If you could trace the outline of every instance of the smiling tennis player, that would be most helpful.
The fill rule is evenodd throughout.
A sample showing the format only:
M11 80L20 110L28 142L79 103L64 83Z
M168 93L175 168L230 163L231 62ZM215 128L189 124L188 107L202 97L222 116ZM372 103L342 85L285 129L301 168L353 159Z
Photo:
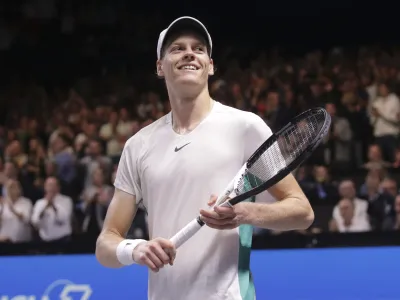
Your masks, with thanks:
M218 300L222 299L237 300L255 300L255 292L249 266L252 232L252 226L283 231L308 228L313 221L314 215L310 204L292 175L286 177L267 191L246 202L240 203L232 208L208 208L216 199L215 195L221 192L252 153L272 134L270 128L257 115L223 105L210 97L208 86L208 77L213 75L212 40L205 26L193 17L183 17L176 20L160 34L157 49L157 74L165 80L171 105L171 112L140 131L126 142L119 165L115 182L115 194L109 207L104 226L96 244L96 257L103 266L115 268L136 263L150 267L148 299L153 300ZM124 239L131 224L140 200L148 210L150 241ZM176 251L169 239L199 213L207 226Z

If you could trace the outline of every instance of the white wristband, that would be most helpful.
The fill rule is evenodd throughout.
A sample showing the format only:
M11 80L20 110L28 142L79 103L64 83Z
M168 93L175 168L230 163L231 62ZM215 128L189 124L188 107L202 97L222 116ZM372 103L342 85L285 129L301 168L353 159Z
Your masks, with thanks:
M139 244L143 242L146 242L146 240L140 239L126 239L122 241L121 241L117 247L116 251L116 255L118 260L121 264L126 266L134 264L135 262L133 258L133 251L138 245Z

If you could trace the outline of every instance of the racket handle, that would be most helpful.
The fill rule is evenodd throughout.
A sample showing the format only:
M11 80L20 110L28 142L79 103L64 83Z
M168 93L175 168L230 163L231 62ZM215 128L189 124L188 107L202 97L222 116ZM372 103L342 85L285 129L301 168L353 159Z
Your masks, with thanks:
M176 249L178 248L199 231L204 224L204 222L198 217L189 223L171 238L170 241L174 244Z

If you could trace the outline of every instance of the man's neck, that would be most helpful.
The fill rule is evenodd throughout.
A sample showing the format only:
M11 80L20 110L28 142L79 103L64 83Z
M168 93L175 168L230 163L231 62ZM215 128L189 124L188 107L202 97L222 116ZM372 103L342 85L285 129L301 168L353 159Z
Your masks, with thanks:
M170 100L172 113L172 122L173 128L177 133L182 134L187 133L191 131L208 115L211 110L213 106L213 101L208 93L208 89L204 89L199 95L193 98L175 97L170 96Z

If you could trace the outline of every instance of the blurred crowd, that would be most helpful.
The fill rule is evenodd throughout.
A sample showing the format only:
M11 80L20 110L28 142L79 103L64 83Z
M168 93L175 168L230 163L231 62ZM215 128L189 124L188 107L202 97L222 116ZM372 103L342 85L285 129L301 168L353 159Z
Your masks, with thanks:
M95 239L99 233L113 192L113 179L125 141L141 129L168 112L170 108L162 81L156 78L154 70L137 63L132 71L125 67L111 68L112 63L97 60L102 50L115 54L115 49L104 48L103 36L90 31L82 43L76 43L88 65L76 65L45 74L46 80L41 76L48 66L23 65L3 82L0 92L1 119L0 136L0 241L13 243L32 241L68 241L73 234L85 235L90 239ZM326 51L315 51L295 57L287 57L278 50L262 51L256 56L224 56L209 84L212 97L222 103L258 114L273 130L277 130L297 114L309 108L319 106L325 107L332 117L331 131L312 157L294 173L316 212L316 221L309 231L354 232L400 230L400 198L398 185L400 177L400 154L399 141L400 119L400 53L397 49L365 48L356 49L336 48ZM33 36L14 23L3 20L0 24L0 31L8 33L0 39L2 59L11 57L27 46L37 50L42 41L39 34ZM58 42L64 45L84 33L76 31L78 16L71 13L59 16L62 32ZM36 16L34 7L26 7L22 19L35 24L35 33L46 32L54 24L51 10L43 17ZM146 208L141 206L128 234L135 238L147 238ZM152 64L155 65L155 39L147 50L147 42L135 47L136 51L151 51ZM68 60L68 55L55 51L59 61ZM280 234L255 228L254 234ZM144 37L145 26L135 33L136 38ZM234 49L235 45L220 46L225 49ZM91 16L90 20L95 23L97 17ZM12 73L2 71L2 77Z

